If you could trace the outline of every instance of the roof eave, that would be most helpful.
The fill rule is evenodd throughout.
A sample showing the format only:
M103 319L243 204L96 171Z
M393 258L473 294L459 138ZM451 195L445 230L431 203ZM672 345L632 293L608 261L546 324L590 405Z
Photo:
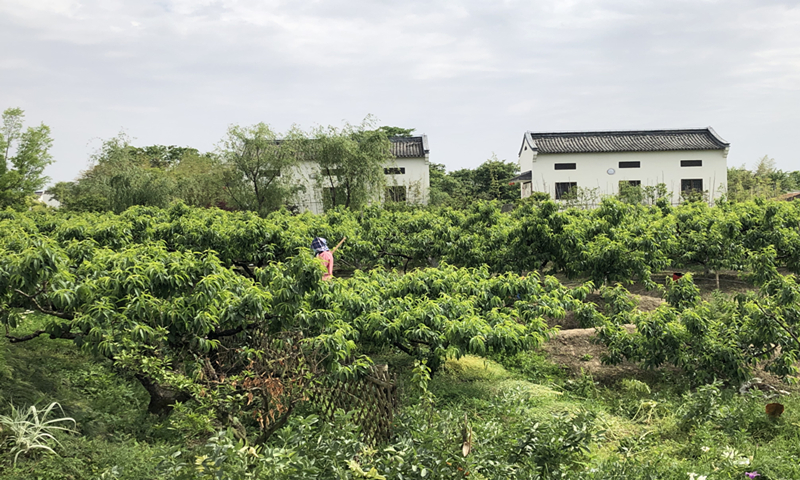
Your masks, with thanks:
M730 146L730 143L726 141L710 126L706 128L712 137L726 148Z
M532 131L526 131L523 136L523 140L518 153L518 157L520 157L526 143L528 144L532 151L537 152L537 147L532 137Z

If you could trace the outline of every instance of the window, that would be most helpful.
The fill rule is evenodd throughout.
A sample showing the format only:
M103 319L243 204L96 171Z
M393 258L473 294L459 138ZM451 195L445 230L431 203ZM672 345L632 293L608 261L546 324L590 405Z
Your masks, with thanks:
M555 170L576 170L576 163L556 163L554 164Z
M702 167L702 160L681 160L680 162L680 166L683 167Z
M406 202L406 186L391 186L386 188L385 193L385 202Z
M562 197L566 197L576 189L577 189L577 182L560 182L555 184L555 198L558 200L562 199Z
M641 161L620 161L618 165L620 169L625 168L640 168Z
M703 191L703 179L681 179L681 192L690 192L692 191L701 192Z
M624 181L619 181L619 189L621 190L626 187L641 187L641 181L639 180L622 180Z
M388 175L405 174L405 168L403 167L391 167L389 168L384 168L384 174Z

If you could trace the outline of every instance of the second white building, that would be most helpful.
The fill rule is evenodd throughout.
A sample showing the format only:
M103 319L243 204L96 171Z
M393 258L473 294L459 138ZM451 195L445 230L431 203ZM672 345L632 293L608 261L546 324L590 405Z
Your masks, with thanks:
M703 192L711 199L717 198L727 191L727 157L730 145L711 128L697 129L629 131L561 132L547 133L525 132L519 154L519 163L521 174L513 179L512 183L519 184L522 198L528 197L534 192L543 192L558 200L573 189L581 188L594 189L601 195L616 195L622 185L643 186L665 185L674 203L679 201L681 192L690 191Z

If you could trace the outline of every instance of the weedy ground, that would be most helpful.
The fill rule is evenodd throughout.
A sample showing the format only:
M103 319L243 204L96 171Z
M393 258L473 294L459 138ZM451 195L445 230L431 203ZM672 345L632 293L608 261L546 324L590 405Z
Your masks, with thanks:
M400 373L402 409L398 414L397 441L375 448L355 447L365 472L380 468L402 468L388 461L389 453L424 466L439 461L440 467L425 472L426 478L518 478L529 477L592 479L742 479L756 471L761 479L800 479L800 396L797 392L768 400L761 391L741 396L735 387L715 384L692 389L675 369L647 372L630 365L611 374L598 363L602 348L591 341L591 335L574 333L568 340L555 338L541 350L491 358L466 357L448 360L429 382L432 404L423 404L410 375L413 360L400 354L375 358ZM80 351L71 341L40 338L16 345L0 339L0 415L8 412L10 406L61 404L65 415L76 419L78 434L59 434L58 455L34 453L24 457L14 466L6 444L0 447L0 479L140 479L169 478L160 474L160 459L177 449L200 455L203 441L185 439L202 437L202 433L190 432L192 418L164 419L146 414L147 396L142 387L106 362ZM295 452L324 465L321 450L301 446L337 433L335 427L318 434L313 428L304 430ZM342 463L339 478L365 478L343 459L327 460ZM780 401L786 409L778 419L765 415L765 404ZM466 459L462 454L464 428L471 430L471 453ZM409 470L405 478L421 478L424 469ZM559 363L559 355L571 357L569 364ZM304 420L300 419L286 427L298 429ZM341 427L341 435L354 435ZM37 329L35 321L26 328Z

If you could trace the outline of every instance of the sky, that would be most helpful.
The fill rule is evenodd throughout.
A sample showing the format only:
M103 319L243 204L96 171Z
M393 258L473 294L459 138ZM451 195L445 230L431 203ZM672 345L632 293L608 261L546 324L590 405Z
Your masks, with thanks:
M476 167L493 155L515 163L524 132L713 127L731 145L727 165L751 167L766 154L783 170L800 170L800 154L795 146L800 135L800 0L658 0L461 1L309 0L1 0L0 13L0 109L22 107L28 126L44 123L52 128L54 162L45 172L55 181L71 181L90 166L90 157L104 141L124 131L136 145L180 145L213 152L230 125L251 125L262 121L281 133L295 124L306 130L321 125L357 124L370 114L382 125L405 127L428 135L431 161L445 164L449 170Z

